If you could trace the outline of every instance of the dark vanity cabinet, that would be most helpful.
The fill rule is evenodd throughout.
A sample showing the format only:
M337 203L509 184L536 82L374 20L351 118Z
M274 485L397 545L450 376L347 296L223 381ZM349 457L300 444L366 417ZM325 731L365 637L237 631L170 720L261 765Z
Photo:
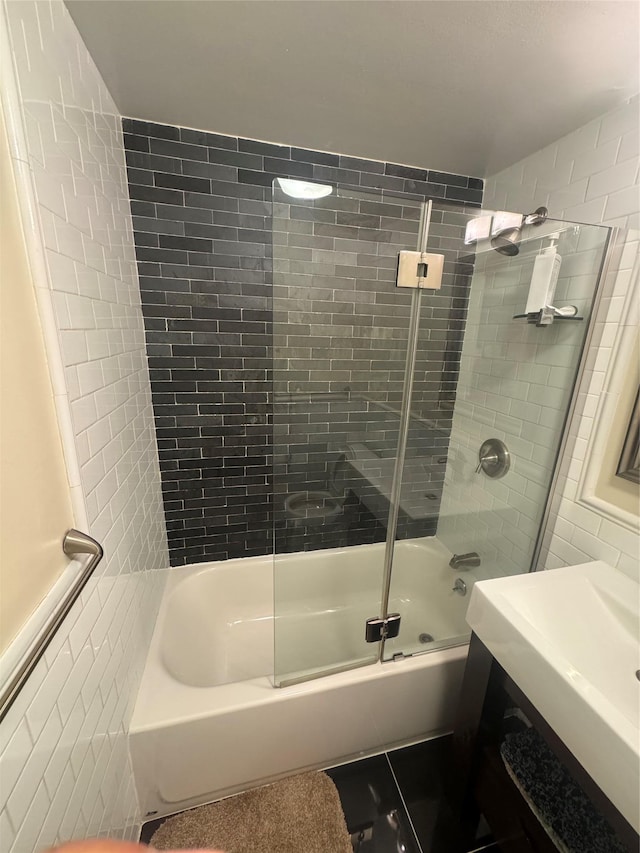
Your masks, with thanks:
M604 818L615 835L611 850L638 853L639 845L638 834L596 784L541 715L499 664L477 636L473 633L463 683L460 703L453 738L453 755L450 789L446 807L449 812L448 820L454 819L461 833L458 853L478 849L477 832L481 816L486 820L497 848L504 853L557 853L558 849L508 772L500 751L503 740L519 728L538 739L555 763L560 762L562 773L567 773L573 786L576 782L599 815Z

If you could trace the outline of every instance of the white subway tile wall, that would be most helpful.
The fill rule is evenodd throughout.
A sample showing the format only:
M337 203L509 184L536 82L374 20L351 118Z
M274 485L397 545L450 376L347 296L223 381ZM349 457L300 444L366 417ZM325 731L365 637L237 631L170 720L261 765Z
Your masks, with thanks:
M588 124L487 180L485 184L484 207L526 212L546 204L552 217L631 229L640 228L639 150L638 146L639 102L637 96L617 109ZM594 348L581 382L577 407L561 469L560 489L561 501L557 515L551 519L551 537L544 567L550 568L602 558L633 576L638 577L638 537L625 528L577 502L578 485L588 444L596 425L595 416L599 397L604 387L613 343L621 323L637 323L637 317L626 314L625 299L639 247L637 240L629 240L616 278L609 291L604 293L594 330ZM469 423L463 403L459 406L461 417L454 425L452 439L452 477L457 476L455 466L471 466L475 460L476 428ZM492 419L501 424L511 405L511 395L497 391L487 395L484 416L492 426ZM544 390L543 399L549 394L545 376L551 365L546 361L522 366L528 382L535 373ZM465 510L476 508L478 501L471 490L465 495L453 493L453 483L448 492L445 484L445 506L448 493ZM576 299L585 285L579 266L575 266L571 293ZM536 420L536 411L520 407L519 416L523 422ZM531 453L532 443L519 443L513 448L516 455ZM577 264L588 259L588 247L582 245ZM462 370L461 389L473 381ZM473 416L479 420L483 415L476 404ZM464 550L479 550L466 541ZM482 372L483 365L476 362L473 369ZM511 512L522 512L522 507L516 504ZM473 304L476 283L474 279L471 298ZM456 462L456 454L462 455L463 461ZM530 494L535 501L543 495ZM534 482L526 488L536 490Z
M636 229L640 228L640 164L639 149L640 98L636 96L617 109L593 121L499 173L486 179L483 203L485 208L526 212L540 205L548 206L551 217L574 221Z
M127 731L163 587L168 559L140 297L134 251L120 116L62 1L44 2L7 2L1 10L8 24L26 132L28 154L47 259L48 272L90 534L103 544L106 556L0 727L0 822L3 853L31 853L67 838L104 835L135 839L141 820L128 756Z

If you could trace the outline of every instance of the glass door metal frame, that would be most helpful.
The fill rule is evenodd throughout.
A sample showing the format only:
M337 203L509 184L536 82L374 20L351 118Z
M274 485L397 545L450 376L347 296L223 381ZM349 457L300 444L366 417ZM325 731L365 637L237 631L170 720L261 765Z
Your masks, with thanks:
M389 617L389 603L395 545L409 429L410 425L410 409L413 391L420 324L420 310L423 290L417 287L412 293L412 298L409 330L408 334L400 421L395 463L390 493L390 500L383 570L381 609L381 618L385 624ZM417 251L421 253L426 252L427 242L433 204L430 199L422 205L417 244ZM378 662L383 662L385 638L384 632L378 650Z

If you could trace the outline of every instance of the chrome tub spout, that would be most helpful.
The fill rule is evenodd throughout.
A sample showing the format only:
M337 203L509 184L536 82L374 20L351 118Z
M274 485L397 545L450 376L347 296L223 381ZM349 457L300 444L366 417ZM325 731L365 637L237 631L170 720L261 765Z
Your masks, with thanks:
M449 563L450 567L455 570L465 570L474 567L480 566L481 562L480 556L475 552L471 552L459 555L454 554Z

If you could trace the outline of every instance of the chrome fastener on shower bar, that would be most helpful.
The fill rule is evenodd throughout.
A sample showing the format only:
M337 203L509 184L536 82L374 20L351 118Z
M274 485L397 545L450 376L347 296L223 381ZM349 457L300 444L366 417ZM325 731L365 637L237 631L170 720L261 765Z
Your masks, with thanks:
M399 613L391 613L386 618L378 617L373 617L367 620L365 624L365 640L367 643L378 642L397 637L400 629L401 617Z
M444 265L444 255L419 251L411 251L401 250L398 255L398 262L396 282L396 286L404 288L414 288L440 290Z

